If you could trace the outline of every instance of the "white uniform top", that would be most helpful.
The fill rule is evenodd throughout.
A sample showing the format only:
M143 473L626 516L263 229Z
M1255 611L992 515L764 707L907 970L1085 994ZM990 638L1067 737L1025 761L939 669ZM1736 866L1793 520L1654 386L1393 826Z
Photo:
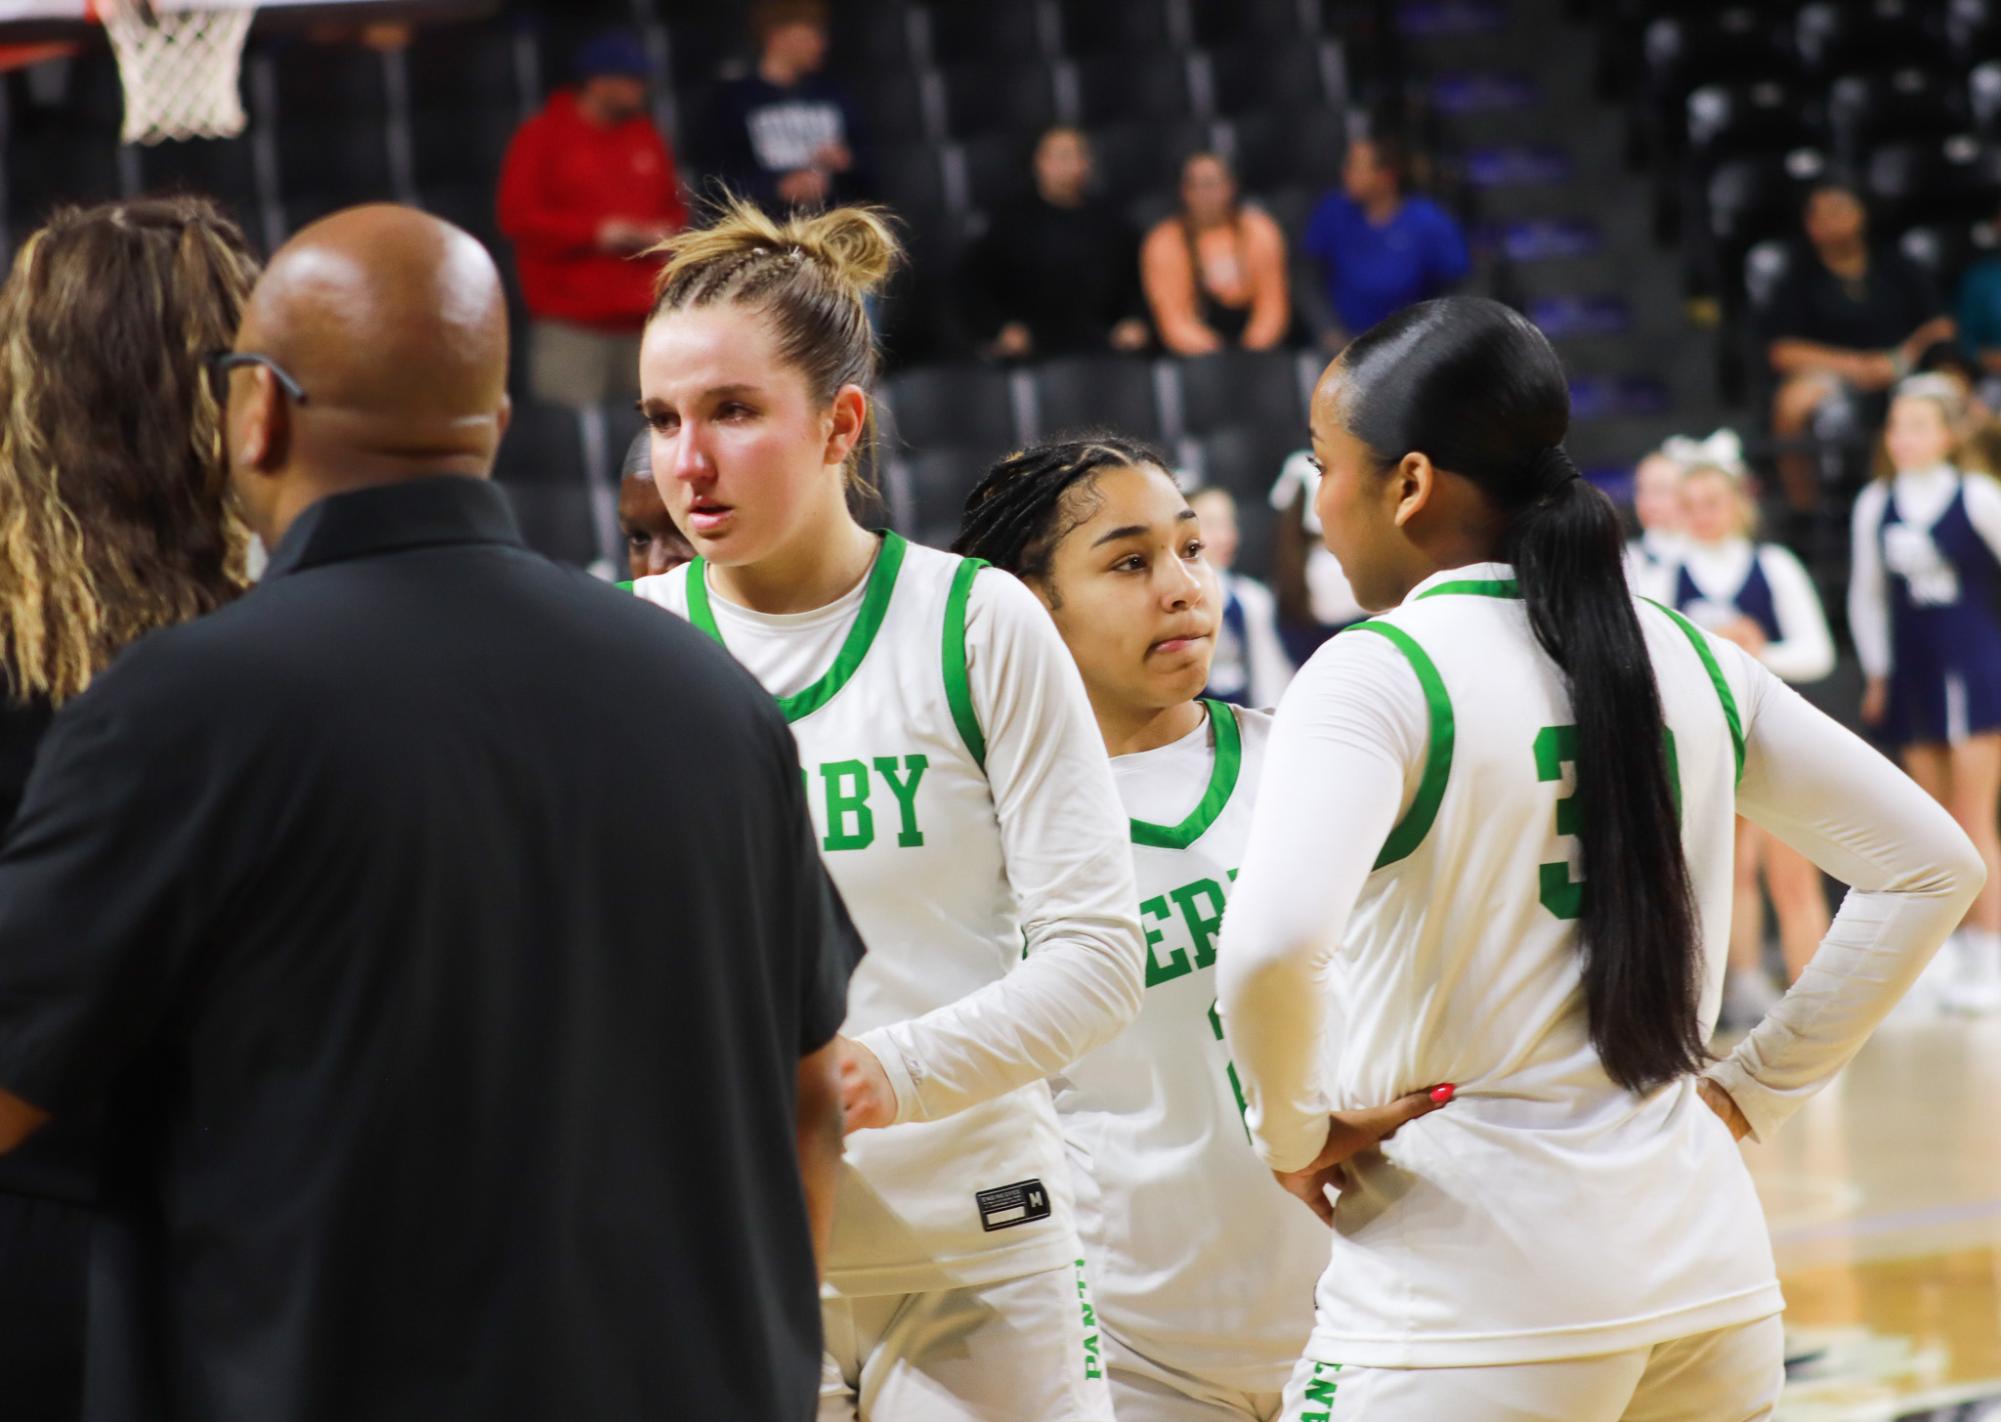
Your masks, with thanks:
M1767 642L1756 657L1781 680L1797 683L1815 682L1831 674L1837 658L1824 610L1810 575L1792 551L1773 543L1755 544L1743 537L1730 537L1709 545L1690 539L1680 540L1677 562L1666 571L1667 596L1658 596L1636 586L1635 591L1672 605L1679 573L1685 572L1703 601L1682 609L1687 618L1709 632L1736 618L1731 602L1748 579L1754 558L1771 592L1779 636Z
M1189 736L1154 750L1116 757L1111 764L1131 822L1141 921L1148 945L1145 1001L1138 1021L1122 1035L1072 1064L1055 1082L1056 1102L1076 1169L1078 1216L1102 1326L1135 1354L1222 1387L1257 1393L1281 1391L1304 1346L1312 1322L1313 1292L1327 1246L1327 1230L1304 1206L1284 1195L1253 1152L1214 1002L1214 961L1219 927L1248 829L1272 715L1209 701L1211 716Z
M1973 470L1963 474L1948 463L1927 469L1897 473L1891 481L1873 480L1857 497L1852 514L1852 555L1848 607L1852 634L1864 673L1875 678L1889 675L1892 659L1889 598L1880 537L1887 503L1893 498L1902 523L1910 530L1929 530L1947 510L1962 484L1968 521L1997 560L2001 560L2001 482Z
M848 1137L826 1276L833 1290L858 1296L983 1284L1075 1261L1062 1142L1045 1077L1119 1032L1139 1010L1141 946L1124 818L1079 675L1045 610L1018 580L888 534L864 584L830 606L801 614L757 615L710 592L702 561L635 583L635 592L712 631L781 703L797 740L825 859L869 951L851 981L845 1029L876 1053L897 1092L898 1124Z
M1328 643L1301 672L1282 705L1220 960L1219 991L1258 1149L1275 1168L1301 1168L1324 1142L1326 1108L1379 1103L1440 1080L1459 1084L1458 1098L1355 1161L1337 1209L1332 1258L1318 1297L1315 1355L1370 1366L1490 1365L1617 1352L1763 1318L1782 1307L1760 1205L1734 1143L1685 1078L1637 1097L1611 1082L1589 1040L1576 940L1570 708L1559 672L1535 641L1507 566L1483 563L1426 578L1398 609ZM1655 605L1638 604L1677 766L1684 847L1706 945L1700 1016L1711 1027L1719 1003L1732 899L1733 816L1740 811L1855 887L1802 978L1729 1059L1711 1070L1762 1138L1856 1051L1960 918L1984 875L1976 852L1945 813L1880 756L1743 653Z

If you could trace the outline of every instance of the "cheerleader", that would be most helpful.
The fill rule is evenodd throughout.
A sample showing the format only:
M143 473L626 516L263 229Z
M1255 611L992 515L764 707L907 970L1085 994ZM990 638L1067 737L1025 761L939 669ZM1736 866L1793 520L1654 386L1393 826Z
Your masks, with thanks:
M1945 1006L1978 1013L2001 1007L2001 836L1996 834L1997 801L2001 801L2001 541L2001 485L1986 475L1965 473L1953 464L1961 394L1949 380L1923 375L1898 386L1884 432L1888 472L1863 491L1854 508L1849 620L1866 679L1861 718L1898 752L1910 775L1952 813L1973 840L1989 868L1988 882L1951 944L1941 987Z
M1758 517L1741 468L1717 462L1693 462L1681 473L1678 554L1667 573L1672 604L1699 626L1743 648L1783 680L1797 684L1821 680L1833 670L1835 654L1825 615L1810 575L1790 551L1776 544L1753 542ZM1820 872L1808 859L1741 817L1737 823L1736 883L1730 954L1732 974L1726 999L1727 1014L1749 1027L1778 996L1762 966L1763 912L1759 880L1761 869L1778 921L1788 978L1795 980L1828 929L1829 915Z
M1671 571L1677 561L1681 513L1680 483L1684 462L1666 446L1643 457L1633 472L1633 514L1641 533L1626 544L1624 562L1627 582L1635 592L1661 601L1668 597Z

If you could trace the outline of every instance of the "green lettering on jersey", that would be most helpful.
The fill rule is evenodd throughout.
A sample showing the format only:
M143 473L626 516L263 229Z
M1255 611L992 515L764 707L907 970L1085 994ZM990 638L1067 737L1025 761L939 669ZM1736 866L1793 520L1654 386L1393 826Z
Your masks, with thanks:
M1571 878L1571 867L1567 860L1538 864L1539 898L1544 907L1560 920L1575 920L1581 916L1586 885ZM1539 783L1561 781L1564 763L1574 763L1578 753L1578 728L1574 725L1545 726L1537 734L1532 745ZM1575 791L1558 799L1555 808L1555 831L1559 837L1573 837L1581 831L1582 819ZM1664 751L1676 816L1679 824L1682 807L1677 748L1671 728L1663 728Z
M820 773L824 784L827 832L822 844L827 851L866 849L874 838L873 816L867 805L869 794L869 767L859 759L821 764Z
M1331 1413L1338 1389L1338 1382L1321 1376L1323 1369L1338 1374L1342 1365L1338 1364L1330 1365L1314 1362L1314 1376L1306 1382L1303 1401L1307 1406L1322 1405L1325 1410L1313 1411L1302 1410L1298 1417L1298 1422L1331 1422Z
M1221 925L1226 900L1224 890L1207 878L1171 890L1169 894L1188 929L1195 951L1195 968L1208 968L1215 962L1215 936ZM1196 899L1206 896L1209 906L1207 914L1197 907Z
M1164 935L1146 923L1147 918L1164 923L1170 921L1170 912L1166 896L1157 896L1141 903L1140 910L1147 951L1145 986L1149 988L1172 980L1192 971L1187 953L1178 946L1163 964L1154 950L1164 939Z
M900 815L900 827L897 840L899 847L921 847L926 842L917 820L915 800L919 784L928 766L928 757L920 753L902 756L901 768L894 756L879 756L872 759L875 769L889 786L898 803ZM899 777L899 769L909 772L907 781Z

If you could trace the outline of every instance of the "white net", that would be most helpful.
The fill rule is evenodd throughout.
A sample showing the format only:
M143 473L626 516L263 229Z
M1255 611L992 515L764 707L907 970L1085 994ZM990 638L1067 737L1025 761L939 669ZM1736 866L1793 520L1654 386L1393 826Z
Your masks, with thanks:
M247 122L239 87L242 51L254 16L254 4L243 3L220 8L168 9L161 0L99 0L98 13L116 53L125 100L122 139L128 143L156 144L164 140L232 137L242 132Z

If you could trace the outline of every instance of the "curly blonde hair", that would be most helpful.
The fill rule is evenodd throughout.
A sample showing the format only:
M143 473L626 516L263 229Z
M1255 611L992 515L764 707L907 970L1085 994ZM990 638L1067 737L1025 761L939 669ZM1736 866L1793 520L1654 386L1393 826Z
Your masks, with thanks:
M146 632L209 612L242 591L248 534L230 506L219 407L204 370L205 355L230 346L259 266L241 230L209 200L188 196L61 209L21 247L0 296L0 661L12 698L59 704L81 692L122 648Z
M725 195L713 224L680 232L653 248L650 254L664 259L649 321L672 311L731 303L761 312L772 323L780 358L803 373L812 397L824 406L846 384L872 391L880 366L880 353L865 300L881 288L904 255L886 210L859 206L836 207L819 213L774 217L748 201ZM851 483L858 483L860 445L847 470ZM862 444L874 441L873 408Z

